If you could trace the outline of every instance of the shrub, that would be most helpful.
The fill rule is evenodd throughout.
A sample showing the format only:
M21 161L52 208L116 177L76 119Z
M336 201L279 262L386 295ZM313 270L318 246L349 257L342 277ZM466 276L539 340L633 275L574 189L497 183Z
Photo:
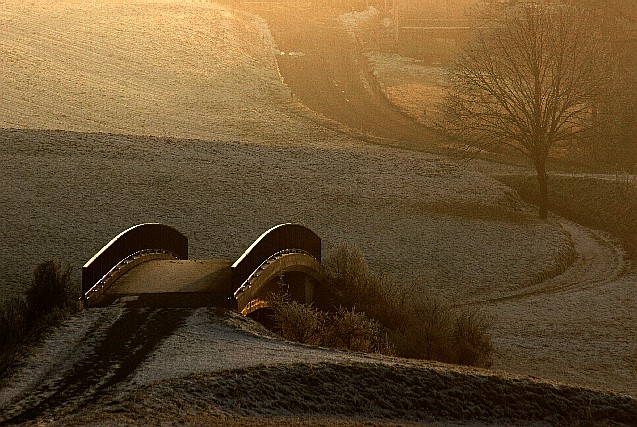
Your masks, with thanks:
M289 340L312 345L319 345L322 343L321 334L325 315L314 308L289 299L286 294L279 294L270 296L270 304L273 311L273 318L276 331L284 338Z
M322 337L324 345L335 348L366 353L370 353L393 354L393 348L388 338L388 335L381 324L374 320L368 317L363 313L343 308L339 308L339 310L327 317L327 321L325 326L322 331Z
M414 283L408 287L394 279L373 274L369 268L360 249L340 244L326 260L326 292L337 296L346 308L364 313L387 330L397 354L404 357L432 360L450 363L486 367L491 365L494 350L489 332L491 324L486 317L476 309L454 306L431 294L423 283Z
M427 295L409 303L399 305L394 309L408 311L411 315L394 331L394 339L396 343L398 353L405 357L449 362L451 352L449 348L451 333L452 321L449 308L442 305L440 300Z
M27 328L27 313L26 304L22 298L14 298L0 308L0 350L7 348L19 342L24 338Z
M326 295L325 309L334 310L340 307L361 312L388 328L393 329L398 327L405 322L405 313L395 307L402 305L407 297L402 290L404 286L387 276L380 276L371 273L363 253L359 248L342 244L337 246L324 262L326 280L323 284L321 292Z
M494 348L489 335L484 332L492 327L490 320L477 310L465 309L458 313L453 326L452 332L453 344L452 348L454 352L449 360L455 363L473 366L479 366L488 367L492 365L493 359Z
M294 341L312 345L321 345L346 350L368 353L375 353L392 354L392 348L382 327L379 323L369 318L362 313L342 308L332 313L320 311L313 307L291 300L287 294L275 294L270 296L269 301L273 312L274 328L283 338Z
M42 317L56 309L62 309L71 305L72 295L70 284L70 280L71 270L69 265L62 269L60 264L53 261L46 261L37 266L33 274L33 279L31 285L27 290L26 295L26 301L28 317L32 321Z
M394 331L393 336L397 351L401 356L470 366L487 367L492 366L494 349L489 332L491 323L487 317L476 309L453 306L425 291L423 296L413 299L397 308L410 314L402 325Z
M12 361L14 349L26 340L36 338L52 325L61 319L64 313L76 310L75 296L71 289L70 277L71 271L69 266L62 268L57 262L48 261L38 265L34 270L32 282L26 291L26 299L20 298L14 298L0 308L0 373Z
M284 338L301 342L363 352L373 352L473 366L487 367L491 365L494 350L489 333L490 323L486 317L476 309L453 306L434 296L421 284L415 283L408 288L401 283L386 276L379 276L371 273L361 249L340 244L324 262L327 277L320 291L325 296L319 309L302 305L285 297L278 296L271 299L276 328ZM414 289L408 293L404 289Z

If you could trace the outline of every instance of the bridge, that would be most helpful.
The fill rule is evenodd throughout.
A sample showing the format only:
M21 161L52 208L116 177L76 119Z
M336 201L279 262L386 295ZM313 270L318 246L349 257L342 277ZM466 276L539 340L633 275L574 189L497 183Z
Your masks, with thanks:
M322 275L321 256L321 239L311 230L299 224L286 223L278 225L266 231L234 262L226 260L188 260L188 239L173 227L157 223L145 223L129 228L115 237L87 262L82 269L82 301L85 308L107 305L120 298L143 303L165 306L214 306L234 309L246 315L268 306L267 295L280 290L282 283L292 299L305 303L313 303L315 287L320 283Z

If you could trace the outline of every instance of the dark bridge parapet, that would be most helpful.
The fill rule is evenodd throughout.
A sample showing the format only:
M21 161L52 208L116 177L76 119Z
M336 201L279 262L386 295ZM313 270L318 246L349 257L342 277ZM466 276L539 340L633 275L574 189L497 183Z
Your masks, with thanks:
M160 254L164 256L180 259L188 259L188 239L177 230L169 226L156 223L145 223L127 229L114 238L84 265L82 269L82 289L84 301L88 302L91 294L99 290L113 272L123 261L140 254Z
M231 284L234 290L239 289L250 276L254 272L260 267L263 262L269 259L272 255L292 250L297 250L302 251L310 255L320 263L321 259L321 238L311 230L299 224L292 224L288 223L278 225L270 229L261 235L244 253L232 266Z

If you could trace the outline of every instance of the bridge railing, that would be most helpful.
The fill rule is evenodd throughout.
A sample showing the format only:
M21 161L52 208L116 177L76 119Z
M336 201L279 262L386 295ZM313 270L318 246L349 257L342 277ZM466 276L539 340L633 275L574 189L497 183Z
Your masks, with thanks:
M321 260L321 238L311 230L299 224L292 224L288 223L278 225L270 229L261 235L243 254L231 267L231 283L234 290L238 289L262 263L274 254L294 249L303 251L315 258L320 262Z
M188 259L188 239L177 230L169 226L156 223L144 223L127 229L114 238L86 263L82 269L82 292L85 300L92 290L109 275L114 268L123 261L130 257L144 252L168 254L179 259Z

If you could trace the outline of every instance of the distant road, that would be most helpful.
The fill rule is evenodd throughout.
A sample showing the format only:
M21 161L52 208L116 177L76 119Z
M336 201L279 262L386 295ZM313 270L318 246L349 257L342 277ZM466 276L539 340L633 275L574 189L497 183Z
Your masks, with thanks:
M293 96L312 110L365 135L383 139L384 144L420 150L436 151L445 138L428 128L417 123L399 110L386 99L368 66L365 58L340 24L336 16L332 16L325 10L321 16L321 9L295 8L286 3L270 2L266 5L259 3L248 3L241 7L262 16L267 22L281 54L277 57L280 73L292 92Z

